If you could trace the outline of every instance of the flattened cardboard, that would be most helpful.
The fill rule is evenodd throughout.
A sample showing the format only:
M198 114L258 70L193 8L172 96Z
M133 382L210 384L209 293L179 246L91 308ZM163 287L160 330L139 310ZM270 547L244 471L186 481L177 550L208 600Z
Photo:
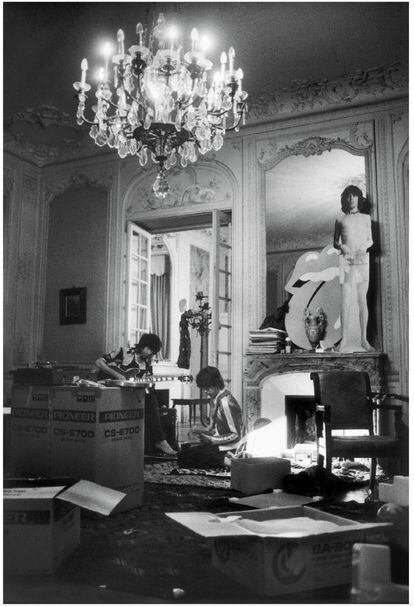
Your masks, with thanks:
M125 497L125 493L105 487L89 481L84 480L80 480L57 495L57 499L68 502L83 508L100 513L104 515L109 515L115 508Z
M181 512L177 513L165 513L168 517L185 526L194 532L204 537L213 538L223 536L236 536L251 535L252 533L235 523L241 516L236 513L228 520L217 515L206 512Z
M288 493L285 492L281 489L276 489L271 493L266 493L239 498L235 497L228 498L230 502L235 504L247 506L259 509L274 507L291 507L299 505L305 505L320 500L322 497L310 497Z

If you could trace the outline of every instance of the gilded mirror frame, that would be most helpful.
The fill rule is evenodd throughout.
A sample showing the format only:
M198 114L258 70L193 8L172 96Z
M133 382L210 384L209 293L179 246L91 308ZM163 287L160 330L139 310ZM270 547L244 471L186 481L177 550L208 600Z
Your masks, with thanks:
M262 236L259 240L260 254L264 261L262 265L263 271L260 282L263 286L263 301L266 315L270 313L266 306L267 294L267 264L266 223L266 174L289 157L300 155L306 157L320 155L334 149L339 149L356 156L362 156L365 161L366 195L370 205L370 214L372 222L374 246L371 252L371 270L370 291L368 296L370 311L370 323L369 330L376 349L381 351L382 345L381 314L379 293L380 287L378 211L376 201L376 193L374 169L374 146L373 123L366 123L361 130L361 125L349 125L345 128L339 128L341 136L328 136L314 135L299 139L291 136L289 142L283 143L284 138L286 142L286 135L268 140L267 145L263 148L259 161L261 172L260 182L261 202L260 232Z

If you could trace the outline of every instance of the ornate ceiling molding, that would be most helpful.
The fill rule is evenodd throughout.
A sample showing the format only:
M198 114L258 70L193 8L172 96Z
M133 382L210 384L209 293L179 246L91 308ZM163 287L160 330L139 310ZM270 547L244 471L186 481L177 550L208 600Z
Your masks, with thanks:
M9 124L23 121L29 123L41 126L41 127L46 128L50 126L74 128L74 130L78 130L74 122L72 117L53 106L46 105L42 105L35 108L30 108L17 113L11 118L6 119L4 123Z
M55 107L46 105L24 110L4 120L4 127L3 140L4 150L9 152L40 167L59 162L80 157L84 155L96 155L100 150L93 143L84 130L77 126L72 117Z
M366 70L358 70L348 75L332 80L313 81L309 80L296 80L288 87L274 93L264 95L257 97L252 96L249 105L249 110L247 117L249 125L256 123L284 117L291 117L296 114L311 113L355 105L366 104L408 95L408 70L405 64L395 63L390 66L374 68Z
M407 66L402 64L394 64L390 66L357 71L334 80L304 81L295 80L285 89L257 97L252 96L249 104L248 125L309 113L319 112L392 99L408 95L408 73ZM52 106L44 104L17 113L4 121L4 150L41 167L51 164L79 158L105 154L90 138L87 131L76 124L74 118ZM240 151L240 142L238 137L231 142L234 149ZM209 154L204 160L212 160L215 156Z

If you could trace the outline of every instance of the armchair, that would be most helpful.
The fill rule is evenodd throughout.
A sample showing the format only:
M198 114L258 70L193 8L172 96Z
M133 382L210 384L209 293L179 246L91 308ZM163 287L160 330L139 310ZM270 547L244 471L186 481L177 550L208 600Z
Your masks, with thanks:
M395 394L375 394L371 392L369 376L366 372L348 371L333 371L329 372L311 372L311 378L314 384L314 390L316 410L317 443L318 449L318 465L323 466L331 472L332 457L363 458L371 458L370 481L369 486L372 491L375 484L377 458L398 457L402 455L401 442L399 438L401 426L402 412L402 405L398 403L383 403L389 399L397 399L408 401L406 397ZM374 432L375 410L393 410L395 417L395 437L380 435ZM345 435L341 430L364 430L365 435Z

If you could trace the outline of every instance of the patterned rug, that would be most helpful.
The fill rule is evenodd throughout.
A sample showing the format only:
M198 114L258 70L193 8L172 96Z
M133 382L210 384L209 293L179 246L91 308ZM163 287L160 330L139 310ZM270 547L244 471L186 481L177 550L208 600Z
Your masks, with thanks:
M201 469L186 469L178 468L175 460L166 462L151 464L145 464L144 469L144 482L158 484L164 484L184 486L191 486L224 489L231 489L230 485L231 481L230 471L222 469L213 469L209 470Z
M225 468L211 469L185 469L177 466L177 461L166 461L159 463L146 463L144 467L144 481L148 483L214 488L231 490L231 471ZM368 485L369 481L369 471L366 466L355 464L355 467L343 468L339 463L337 467L333 467L332 471L335 477L343 481L344 486L348 485L358 487ZM307 468L296 463L292 463L291 473L295 474L305 470ZM387 479L381 468L377 468L377 481L383 481Z

